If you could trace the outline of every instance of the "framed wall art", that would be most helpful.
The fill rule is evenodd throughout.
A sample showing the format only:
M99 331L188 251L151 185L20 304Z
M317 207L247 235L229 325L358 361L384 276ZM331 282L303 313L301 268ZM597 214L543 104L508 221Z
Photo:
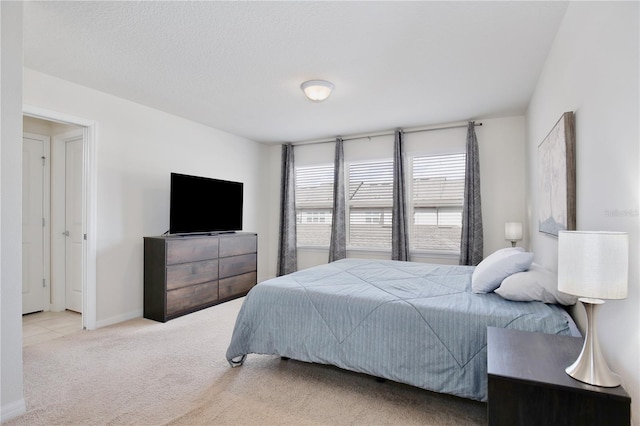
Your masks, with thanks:
M576 230L576 174L575 151L575 129L573 112L565 112L538 147L538 155L539 205L538 216L539 232L549 234L557 237L560 230Z

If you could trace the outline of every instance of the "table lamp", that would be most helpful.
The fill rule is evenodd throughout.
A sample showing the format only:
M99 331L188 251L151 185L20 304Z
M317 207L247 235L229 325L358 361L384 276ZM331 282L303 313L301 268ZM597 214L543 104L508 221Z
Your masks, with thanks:
M610 370L601 352L596 329L596 318L597 308L605 302L601 299L623 299L627 297L628 269L628 237L627 233L617 232L560 231L558 243L558 291L578 296L586 311L587 325L583 348L577 360L566 369L567 374L584 383L604 387L615 387L621 384L619 377Z
M512 247L516 247L516 241L522 240L523 232L522 227L522 223L518 222L506 222L505 225L505 239L511 241Z

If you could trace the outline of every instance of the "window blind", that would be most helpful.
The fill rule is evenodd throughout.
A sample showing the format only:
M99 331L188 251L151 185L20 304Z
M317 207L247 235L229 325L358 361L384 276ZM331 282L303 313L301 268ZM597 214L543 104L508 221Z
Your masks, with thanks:
M412 174L412 198L413 220L411 224L411 243L412 249L429 251L459 252L461 230L462 210L464 198L465 154L461 153L442 155L413 157L411 166Z
M462 211L464 193L465 153L409 157L408 162L412 184L408 202L411 208L410 239L412 249L435 252L459 252ZM391 234L393 161L389 159L380 161L354 162L347 165L348 246L352 248L391 249ZM333 165L296 167L297 242L299 246L329 246L332 216L333 194Z
M391 230L393 179L393 164L391 160L361 163L350 163L348 169L348 199L349 217L348 246L361 248L391 249Z
M321 165L296 168L296 185L295 190L297 222L297 246L329 246L331 231L333 196L333 181L334 165Z

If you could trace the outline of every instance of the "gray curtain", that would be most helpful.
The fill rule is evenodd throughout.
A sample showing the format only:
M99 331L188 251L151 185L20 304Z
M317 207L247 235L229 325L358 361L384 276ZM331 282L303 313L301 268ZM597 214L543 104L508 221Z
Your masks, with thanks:
M285 275L297 271L296 225L295 188L295 171L293 145L289 143L282 146L281 183L280 227L278 259L277 276Z
M333 208L331 234L329 257L329 262L346 258L346 220L345 197L344 166L343 138L336 138L334 174Z
M393 181L393 199L392 222L392 260L409 261L409 251L407 225L407 221L404 172L404 153L403 147L404 133L399 129L395 131L394 150Z
M475 122L469 122L468 126L466 148L466 162L465 179L464 198L462 218L462 231L460 251L460 265L477 265L483 258L483 235L480 186L480 176L478 146L475 130Z

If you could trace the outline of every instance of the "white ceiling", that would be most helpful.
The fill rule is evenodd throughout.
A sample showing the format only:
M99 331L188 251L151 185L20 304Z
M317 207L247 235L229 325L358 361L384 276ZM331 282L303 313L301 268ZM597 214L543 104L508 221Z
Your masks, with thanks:
M24 66L260 142L296 141L503 116L524 113L568 3L555 1L511 2L195 2L50 2L30 1L24 3ZM325 102L315 104L306 99L298 86L308 79L327 79L335 84L334 94Z

